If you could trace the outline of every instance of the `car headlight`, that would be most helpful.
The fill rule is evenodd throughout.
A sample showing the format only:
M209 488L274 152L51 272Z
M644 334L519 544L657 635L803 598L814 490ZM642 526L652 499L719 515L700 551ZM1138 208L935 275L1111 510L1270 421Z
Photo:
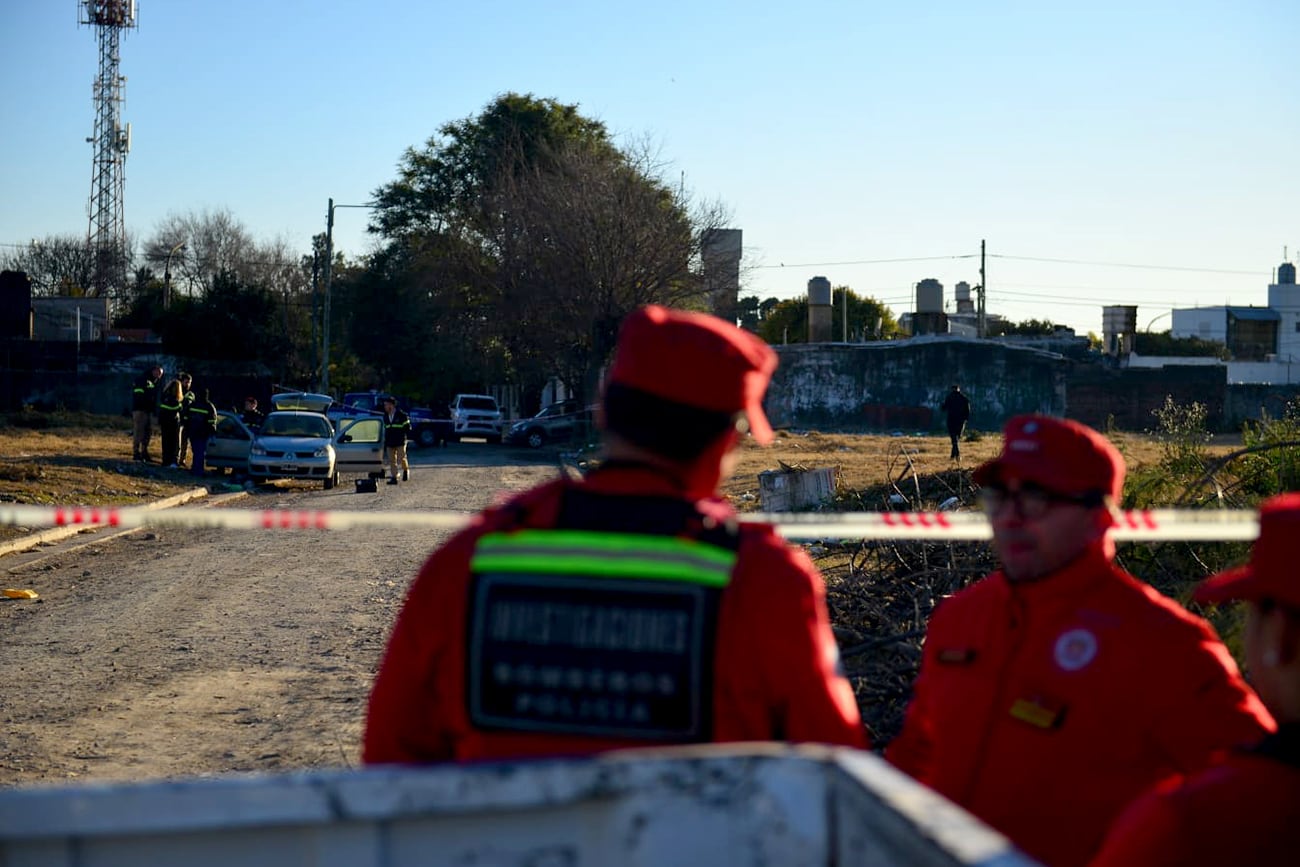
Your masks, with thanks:
M265 456L268 454L267 450L263 445L256 441L254 441L250 448L250 454L260 456Z
M323 458L327 458L332 457L333 453L332 445L325 444L318 448L313 454L314 457Z

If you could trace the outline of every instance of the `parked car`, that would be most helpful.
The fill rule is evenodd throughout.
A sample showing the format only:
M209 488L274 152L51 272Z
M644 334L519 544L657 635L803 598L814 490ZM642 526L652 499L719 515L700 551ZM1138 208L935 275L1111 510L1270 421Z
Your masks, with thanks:
M256 481L286 478L320 481L327 490L337 486L342 473L383 475L383 420L374 416L346 422L336 431L328 418L318 412L302 410L277 410L268 414L257 431L250 430L233 412L219 411L216 435L209 439L207 465L245 473Z
M452 432L452 424L446 411L439 412L431 408L415 406L404 396L394 395L397 405L407 413L411 423L410 438L423 448L446 444ZM374 390L365 392L346 392L342 401L332 407L329 414L333 417L337 413L355 417L367 413L383 413L383 400L388 394Z
M458 441L464 437L483 437L490 443L500 443L503 435L503 425L502 414L495 398L489 395L469 394L457 394L449 406L452 423L451 441Z
M577 400L570 399L549 404L534 416L515 422L505 436L505 442L514 445L526 445L532 448L539 448L549 442L567 441L583 434L589 429L591 417L590 412L582 407Z

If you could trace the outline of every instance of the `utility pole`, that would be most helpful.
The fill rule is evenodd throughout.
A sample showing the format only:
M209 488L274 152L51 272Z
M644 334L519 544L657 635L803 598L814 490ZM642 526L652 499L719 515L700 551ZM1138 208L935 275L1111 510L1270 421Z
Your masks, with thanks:
M982 339L987 337L986 309L985 305L986 295L986 283L985 262L986 242L982 238L981 243L980 270L980 283L978 287L977 302L977 337Z
M332 232L334 221L334 201L331 196L328 201L327 225L324 273L324 284L322 330L322 366L321 389L323 393L329 394L330 334L332 265L333 252L332 243Z
M329 197L328 204L324 272L323 278L322 357L321 391L330 394L329 371L330 343L332 267L333 253L332 234L335 210L339 208L372 208L376 206L372 203L358 204L335 204L333 199Z

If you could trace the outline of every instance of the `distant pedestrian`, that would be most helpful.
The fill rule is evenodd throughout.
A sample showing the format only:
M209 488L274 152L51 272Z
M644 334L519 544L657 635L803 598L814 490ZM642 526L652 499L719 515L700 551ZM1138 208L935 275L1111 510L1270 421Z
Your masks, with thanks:
M411 430L411 424L408 416L396 403L395 397L386 394L382 399L384 414L385 436L385 448L387 452L390 469L390 478L387 484L394 485L398 484L398 471L400 466L402 481L409 480L409 465L407 455L407 443Z
M158 416L161 444L161 461L164 467L177 468L183 404L183 388L179 379L173 379L164 386L159 399Z
M951 449L950 460L960 460L959 440L970 417L970 403L967 397L961 391L960 385L954 383L941 406L945 414L947 430L951 441Z
M195 399L192 382L192 376L186 372L181 372L178 378L183 390L180 430L180 445L177 463L179 467L186 467L189 440L186 423L189 409L193 404Z
M152 435L152 423L158 407L158 383L163 373L161 366L153 365L148 372L133 383L132 398L133 442L133 459L139 461L149 461L148 451Z
M209 389L204 389L201 395L190 408L186 425L193 451L191 473L198 478L205 475L204 462L208 440L216 433L217 411L210 399Z
M259 429L265 417L259 407L257 398L252 396L247 396L244 400L244 406L240 417L245 425L255 432Z

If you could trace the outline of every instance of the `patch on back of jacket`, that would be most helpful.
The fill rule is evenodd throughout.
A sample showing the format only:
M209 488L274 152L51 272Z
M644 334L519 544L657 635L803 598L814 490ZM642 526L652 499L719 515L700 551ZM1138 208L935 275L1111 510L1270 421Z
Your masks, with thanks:
M467 666L468 709L472 724L484 729L675 742L701 742L711 739L714 638L719 588L686 582L476 570L470 615Z

